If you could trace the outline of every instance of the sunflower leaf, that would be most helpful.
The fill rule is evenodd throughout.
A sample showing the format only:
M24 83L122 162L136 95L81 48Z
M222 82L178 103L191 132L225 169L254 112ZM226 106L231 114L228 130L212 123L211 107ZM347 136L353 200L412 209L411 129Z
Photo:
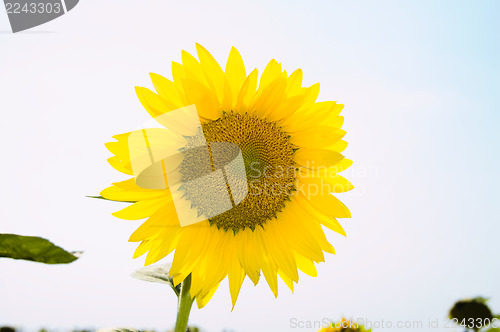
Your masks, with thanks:
M177 296L178 297L180 293L180 285L174 286L173 279L168 274L171 266L169 263L164 265L158 265L145 267L135 271L131 276L138 279L150 282L164 283L169 285Z
M38 237L17 235L13 234L0 234L0 257L25 260L49 264L66 264L74 261L79 257L79 252L69 252L55 245L46 239Z

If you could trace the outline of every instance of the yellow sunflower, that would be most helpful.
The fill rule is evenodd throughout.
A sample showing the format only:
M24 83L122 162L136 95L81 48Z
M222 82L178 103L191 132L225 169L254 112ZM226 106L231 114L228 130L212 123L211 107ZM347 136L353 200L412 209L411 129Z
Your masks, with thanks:
M362 325L358 324L351 320L347 320L346 318L342 318L341 322L332 323L327 327L322 328L317 332L369 332L372 330L366 330Z
M228 277L233 309L243 281L247 275L256 286L262 273L274 295L278 295L278 275L292 291L299 278L298 269L310 276L316 276L315 263L324 261L324 252L334 254L334 249L325 236L322 225L345 236L344 231L336 218L350 218L350 211L332 194L349 190L354 187L338 173L353 164L341 154L348 144L342 139L346 132L341 129L343 117L339 115L344 106L333 101L317 102L319 83L308 87L302 87L302 71L298 69L289 75L275 59L271 60L258 80L257 68L247 74L242 58L236 48L232 47L224 71L206 49L196 44L198 60L187 52L182 51L182 63L172 62L172 81L154 73L151 77L156 92L137 86L136 92L144 108L155 118L190 105L195 105L206 141L235 143L241 150L248 180L248 195L230 210L192 225L181 227L170 189L148 189L138 185L132 168L128 133L114 136L116 140L105 145L115 155L107 160L115 169L133 177L103 190L101 194L105 199L134 203L112 215L122 219L133 220L148 219L131 235L129 242L140 242L133 258L147 253L145 265L153 264L174 251L173 262L169 273L176 286L189 276L191 280L190 293L200 309L209 301L221 281Z

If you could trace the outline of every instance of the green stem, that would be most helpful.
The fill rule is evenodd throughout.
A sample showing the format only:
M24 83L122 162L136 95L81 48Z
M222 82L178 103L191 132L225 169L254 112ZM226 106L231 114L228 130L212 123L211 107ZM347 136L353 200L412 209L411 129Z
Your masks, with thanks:
M190 294L191 280L191 275L188 275L185 280L181 284L181 289L179 297L178 306L177 318L174 332L186 332L187 328L190 311L193 303L194 299L192 299Z

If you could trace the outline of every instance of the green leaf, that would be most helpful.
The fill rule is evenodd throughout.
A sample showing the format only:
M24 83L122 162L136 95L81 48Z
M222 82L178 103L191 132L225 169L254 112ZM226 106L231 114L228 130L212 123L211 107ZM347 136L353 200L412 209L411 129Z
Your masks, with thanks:
M150 282L164 283L170 286L178 297L180 293L180 285L174 286L173 282L173 278L169 277L168 274L171 266L169 263L164 265L158 265L145 267L135 271L131 276L138 279Z
M59 247L47 240L39 237L15 235L16 234L0 234L0 257L25 260L39 262L47 264L64 264L74 262L78 257L78 252L70 253Z

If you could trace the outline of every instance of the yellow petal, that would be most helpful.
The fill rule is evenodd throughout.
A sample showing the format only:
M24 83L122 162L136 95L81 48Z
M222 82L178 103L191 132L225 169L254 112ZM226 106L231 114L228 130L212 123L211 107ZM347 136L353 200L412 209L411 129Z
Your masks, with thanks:
M116 212L112 213L112 215L118 218L126 220L137 220L146 218L150 216L158 210L164 203L164 197L159 197L161 198L150 199L134 203L127 207L123 209Z
M245 81L246 77L246 72L243 60L240 54L236 48L232 47L226 64L225 71L225 77L229 85L232 95L232 99L235 103L231 106L235 108L238 96L242 86Z
M296 254L295 257L297 263L298 269L299 269L306 274L310 276L315 277L317 276L317 271L314 264L310 259L306 258L302 255Z
M280 229L276 227L277 223L270 222L266 227L266 231L265 232L268 238L269 251L277 265L279 269L281 269L286 276L296 282L298 282L298 273L296 263L292 252L288 248L280 233Z
M124 189L118 186L114 185L101 191L100 195L105 198L110 200L126 202L133 202L141 200L145 200L154 198L163 197L167 198L169 195L168 193L160 190L148 190L141 188L136 185L136 189Z
M310 219L315 221L323 225L331 230L344 236L347 236L344 230L340 224L335 218L331 216L332 212L330 211L327 213L318 209L313 205L309 202L301 202L301 206L308 214ZM306 197L310 198L309 196Z
M223 280L230 270L231 264L231 260L227 258L228 254L226 253L231 253L236 250L233 233L227 232L222 232L213 227L215 232L219 234L219 241L217 241L216 245L212 245L210 246L212 250L209 255L210 255L212 259L210 263L210 267L207 271L206 276L206 283L207 287L211 287Z
M332 117L329 119L324 121L323 124L334 128L341 128L344 122L344 117L342 116L335 116L337 117Z
M278 274L280 277L282 279L292 292L293 294L294 290L293 280L286 275L282 270L278 269Z
M204 47L199 44L196 44L197 53L204 73L207 80L211 88L216 95L218 102L222 103L223 98L224 86L224 73L221 67L213 57Z
M206 246L206 227L196 224L184 227L183 226L181 237L175 251L174 257L171 268L170 273L174 278L174 283L177 283L183 280L191 273L193 268L199 260Z
M334 176L338 173L343 171L350 167L353 163L352 160L346 159L344 158L338 163L333 166L325 168L317 168L312 170L304 167L299 167L297 172L298 176L304 176L325 177L329 177Z
M343 171L350 167L353 163L353 161L349 159L346 159L344 158L337 164L329 168L328 170L330 173L330 174L334 173L338 173Z
M292 96L303 94L302 82L303 78L303 73L301 69L297 69L290 75L287 81L287 95Z
M277 270L277 266L269 252L268 243L263 230L259 227L260 228L256 228L254 232L257 236L260 244L257 248L257 254L260 261L261 268L265 278L269 286L275 297L279 296L278 295Z
M301 218L311 218L305 215L295 201L296 198L292 196L290 203L277 215L278 219L277 221L281 230L284 234L284 239L287 243L288 246L301 255L317 262L321 262L324 261L324 256L320 246L318 244L311 233L307 230L306 226Z
M237 236L239 245L238 246L238 257L241 265L246 273L256 286L260 278L260 267L259 262L255 256L257 244L256 242L257 238L254 233L254 232L247 228L245 230L238 232Z
M285 96L286 80L282 77L278 77L272 82L267 85L263 88L259 87L259 90L252 104L249 109L249 112L255 114L261 118L267 118L268 114L276 110L283 102Z
M342 138L346 133L344 130L333 127L321 126L317 126L310 129L295 133L291 135L290 142L300 147L315 147L317 148L329 146L342 139Z
M335 218L331 217L327 219L322 219L321 224L333 231L340 234L344 236L346 236L346 235L345 231L341 225Z
M201 296L196 297L196 299L197 305L199 309L203 308L209 301L212 297L217 289L219 285L218 283L216 286L215 286L206 293Z
M197 265L193 267L193 276L195 273L199 275L198 281L202 283L198 285L198 288L193 288L193 292L192 295L196 295L195 291L198 290L198 295L203 294L205 290L213 287L220 283L229 273L229 267L225 264L227 261L226 257L222 258L222 253L218 253L214 255L213 252L209 253L206 252L202 254L204 259L200 260ZM206 267L208 268L203 269L206 271L203 276L201 276L198 267L201 262L206 261Z
M243 114L248 111L249 106L252 102L256 94L257 82L258 72L255 68L248 76L244 82L240 91L239 92L237 102L235 107L235 111L241 114Z
M313 128L324 121L325 119L335 106L335 101L330 101L311 103L312 99L310 95L305 97L304 101L304 105L299 110L282 121L282 125L286 131L294 133ZM307 100L309 97L309 101Z
M108 161L112 167L123 173L131 175L133 174L130 159L128 140L130 133L123 134L112 136L118 141L114 142L109 142L105 144L106 148L116 156L108 159Z
M182 64L184 69L185 74L185 78L189 78L193 80L198 81L199 83L209 87L209 84L205 76L205 74L201 65L192 55L185 51L181 51Z
M207 282L207 272L212 268L213 254L213 250L212 245L218 242L220 237L219 234L209 227L207 227L204 236L206 239L207 247L205 247L200 256L199 262L194 266L191 274L192 278L191 283L191 296L197 296L205 291L209 286ZM203 223L209 223L207 221Z
M306 93L305 91L306 97L304 101L304 108L306 108L314 104L314 103L318 97L320 89L320 84L318 83L316 83L310 86L311 87L306 88Z
M159 116L168 112L173 109L168 107L158 95L152 91L146 88L142 87L136 87L135 90L138 97L140 101L143 106L153 118L159 117Z
M129 160L123 160L120 158L116 156L107 159L108 163L114 168L120 172L125 173L123 174L133 175L131 164Z
M233 260L230 272L229 271L228 278L231 298L232 300L232 311L235 305L243 282L245 277L245 274L239 263L237 259L237 255L233 255Z
M264 70L261 77L259 85L259 90L263 89L276 79L281 76L282 70L281 64L280 64L274 59L272 59L268 64Z
M194 80L190 79L183 79L183 86L186 93L186 99L189 104L195 104L197 110L200 115L204 118L214 120L219 118L222 114L220 105L211 91L206 87L200 83Z
M296 203L294 213L298 221L300 221L303 233L313 238L323 251L330 253L335 253L333 246L328 242L325 235L323 230L320 225L320 223L316 220L318 215L317 214L313 215L309 213L304 207L310 204L306 197L300 194L293 196L292 202L293 201L295 205Z
M173 80L175 87L178 92L179 96L183 96L184 95L184 91L182 85L182 80L187 77L186 76L184 68L181 64L176 62L172 62L172 74Z
M221 104L221 109L226 112L233 110L233 105L237 102L233 99L233 95L232 93L230 84L227 78L228 77L224 77L224 95L223 100Z
M187 106L183 96L179 95L179 93L174 83L166 78L158 74L150 73L151 80L156 90L160 96L166 100L169 100L176 108L180 108L184 106Z
M298 192L299 196L303 196L307 202L311 204L318 210L322 213L326 215L338 218L350 218L351 216L350 212L346 206L343 203L330 193L320 192L314 195L312 194L303 194L302 192Z
M171 229L167 232L163 232L161 236L154 242L146 258L145 263L146 266L155 263L169 254L174 250L177 244L180 237L181 232L180 227L176 229Z
M123 139L121 141L115 142L111 142L105 143L106 148L112 153L116 156L120 157L123 160L128 160L130 159L130 155L128 145L128 139ZM128 134L127 137L128 138Z
M149 241L145 240L147 241L142 241L137 248L134 253L133 258L137 258L143 255L148 251L150 250L152 244L151 241Z
M330 150L335 151L339 153L343 152L346 149L348 145L347 141L341 140L327 147L326 148Z
M146 189L141 187L136 184L136 182L135 178L130 178L130 179L123 181L113 183L113 186L115 186L125 191L141 192L148 193L158 192L159 193L163 193L168 196L169 192L164 192L164 190L158 190Z
M339 127L342 125L343 121L343 117L339 117L339 115L345 106L342 104L335 104L331 109L330 111L324 119L323 124L327 125L330 123L337 123L340 121L342 122Z
M172 203L164 205L159 209L150 217L133 233L129 239L129 242L136 242L145 240L159 234L164 234L176 231L180 229L180 226L174 204Z
M305 97L304 93L300 95L296 95L283 100L275 109L270 111L266 116L269 121L279 121L284 119L288 117L295 112L302 106Z
M341 154L334 151L324 149L306 148L299 148L294 154L294 160L300 165L310 169L314 169L328 167L332 166L340 162L344 158Z
M299 172L297 172L297 179L302 183L308 188L310 193L313 190L318 192L339 193L346 192L353 189L354 187L348 180L341 176L337 174L330 174L323 176L318 176L317 172L313 172L302 174Z

